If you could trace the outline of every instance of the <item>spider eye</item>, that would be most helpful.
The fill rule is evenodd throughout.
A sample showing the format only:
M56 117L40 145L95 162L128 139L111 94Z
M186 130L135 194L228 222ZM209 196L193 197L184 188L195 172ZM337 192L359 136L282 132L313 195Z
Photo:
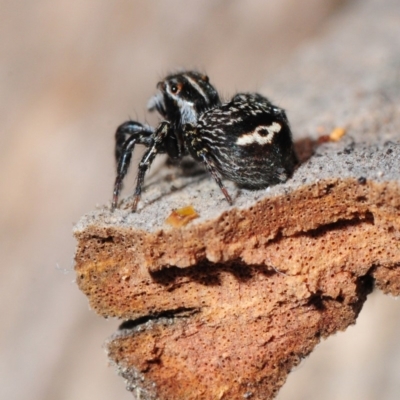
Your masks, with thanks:
M169 86L170 93L175 94L179 93L181 91L183 84L179 82L175 83L170 83L170 88Z

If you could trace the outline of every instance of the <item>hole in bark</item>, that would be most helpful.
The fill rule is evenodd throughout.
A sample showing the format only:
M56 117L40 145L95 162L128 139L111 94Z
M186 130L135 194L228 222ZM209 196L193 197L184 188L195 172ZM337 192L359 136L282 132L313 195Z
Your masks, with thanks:
M191 316L199 311L198 309L194 308L189 308L181 307L176 309L170 310L166 310L156 314L143 316L133 320L129 320L125 321L119 326L118 330L133 329L140 325L142 325L150 321L156 321L162 319L179 318L183 318Z

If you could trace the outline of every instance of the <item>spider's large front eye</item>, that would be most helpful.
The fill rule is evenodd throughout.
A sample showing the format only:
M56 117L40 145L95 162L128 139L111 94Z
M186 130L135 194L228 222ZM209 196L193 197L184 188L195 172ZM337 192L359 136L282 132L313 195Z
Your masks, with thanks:
M179 93L182 88L182 84L180 83L173 83L172 85L171 83L170 90L172 94L176 94Z

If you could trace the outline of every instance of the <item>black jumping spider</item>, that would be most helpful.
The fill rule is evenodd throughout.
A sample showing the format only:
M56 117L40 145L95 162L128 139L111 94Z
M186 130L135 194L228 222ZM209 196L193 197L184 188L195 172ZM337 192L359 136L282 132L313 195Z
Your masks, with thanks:
M265 188L271 185L286 181L293 171L297 161L292 142L290 127L284 110L272 104L269 100L257 93L237 93L228 103L221 103L218 93L210 83L208 77L195 71L187 71L170 75L157 84L158 92L149 102L149 110L158 112L164 120L155 128L133 121L128 121L119 126L115 134L116 142L115 155L118 164L112 203L112 211L117 207L122 182L128 170L135 145L142 144L148 148L139 164L132 210L136 211L142 190L145 174L157 154L166 153L173 159L179 159L186 155L190 155L197 161L202 162L221 189L227 201L232 205L232 200L220 178L232 180L240 187L253 190Z

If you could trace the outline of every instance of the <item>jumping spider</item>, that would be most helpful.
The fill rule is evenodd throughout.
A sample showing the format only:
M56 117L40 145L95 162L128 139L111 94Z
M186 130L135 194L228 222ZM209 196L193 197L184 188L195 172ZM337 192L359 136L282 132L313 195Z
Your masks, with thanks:
M184 155L189 155L203 164L219 186L229 204L233 202L221 179L226 178L243 188L253 190L265 188L271 185L286 181L292 173L297 162L288 121L284 110L272 104L269 100L257 93L237 93L228 103L221 103L216 89L211 85L207 76L194 71L187 71L170 75L157 84L158 93L150 100L148 107L150 111L156 110L162 117L160 124L155 128L133 121L128 121L119 126L115 135L116 142L115 153L117 164L117 175L113 191L112 211L117 207L122 182L128 170L135 145L142 144L148 148L139 163L137 181L132 208L135 212L141 195L145 174L157 154L166 153L173 159L181 159Z

